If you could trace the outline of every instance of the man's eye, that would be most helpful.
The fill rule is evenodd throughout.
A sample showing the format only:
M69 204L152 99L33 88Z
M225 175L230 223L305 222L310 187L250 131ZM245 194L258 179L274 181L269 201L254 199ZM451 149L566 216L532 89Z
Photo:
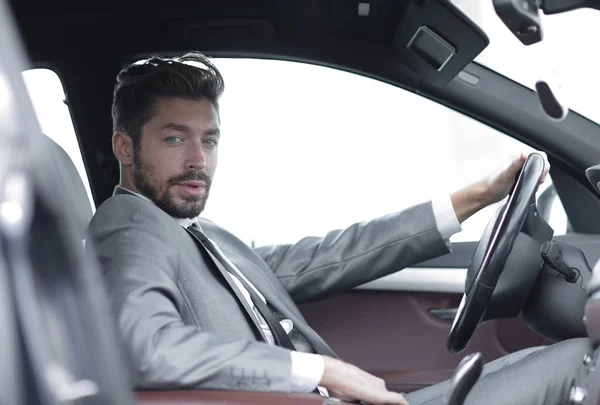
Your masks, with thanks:
M211 147L217 146L217 141L213 139L207 139L203 141L204 144Z
M172 143L177 143L183 140L179 137L175 136L171 136L166 139L167 142Z

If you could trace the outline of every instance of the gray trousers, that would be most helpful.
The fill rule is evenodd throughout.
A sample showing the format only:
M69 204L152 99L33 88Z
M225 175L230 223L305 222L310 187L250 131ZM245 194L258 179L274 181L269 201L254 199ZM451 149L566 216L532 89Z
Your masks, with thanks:
M465 405L483 404L488 405L558 405L566 403L573 380L582 381L584 371L583 360L585 355L590 349L589 339L571 339L551 346L530 348L510 354L485 365L480 378L465 401ZM445 395L451 384L449 380L405 395L409 405L443 405L445 401Z

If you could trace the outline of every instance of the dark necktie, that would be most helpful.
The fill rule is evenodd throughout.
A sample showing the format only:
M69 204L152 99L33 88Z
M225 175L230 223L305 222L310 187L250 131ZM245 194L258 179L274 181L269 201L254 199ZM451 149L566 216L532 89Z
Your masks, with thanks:
M186 229L197 241L202 248L206 251L225 280L229 285L237 299L246 310L253 323L259 330L262 337L262 330L256 319L255 315L237 286L230 278L227 273L237 278L250 295L251 299L259 313L262 315L274 336L275 342L280 346L292 350L296 350L291 340L270 309L256 293L252 287L241 277L236 276L236 271L225 258L217 247L206 236L197 226L193 225Z

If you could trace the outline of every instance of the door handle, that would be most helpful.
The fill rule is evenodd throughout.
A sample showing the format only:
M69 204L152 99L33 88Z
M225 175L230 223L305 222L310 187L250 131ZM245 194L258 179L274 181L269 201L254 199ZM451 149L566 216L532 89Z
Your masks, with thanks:
M447 321L451 321L455 318L458 311L458 308L430 308L429 311L431 314L441 320Z

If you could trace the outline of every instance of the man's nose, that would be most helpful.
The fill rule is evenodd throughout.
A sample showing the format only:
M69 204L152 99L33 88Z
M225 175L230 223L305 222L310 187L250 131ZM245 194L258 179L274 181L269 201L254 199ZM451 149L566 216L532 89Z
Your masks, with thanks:
M194 145L189 148L186 163L186 167L189 169L193 169L200 170L204 169L206 165L206 161L203 148L201 144Z

